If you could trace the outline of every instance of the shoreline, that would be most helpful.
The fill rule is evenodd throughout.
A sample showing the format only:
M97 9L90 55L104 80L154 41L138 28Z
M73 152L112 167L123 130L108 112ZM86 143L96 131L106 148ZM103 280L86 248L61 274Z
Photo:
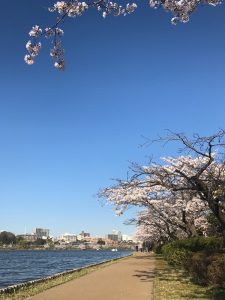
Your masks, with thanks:
M70 281L79 277L83 276L92 272L99 269L112 264L119 261L126 259L133 256L133 253L128 255L117 258L102 261L102 262L91 264L86 266L65 271L49 276L43 278L31 280L26 282L13 285L0 289L0 300L5 299L11 299L7 296L13 296L12 300L13 299L25 299L28 295L19 295L21 291L24 294L29 293L33 296L52 287L54 287ZM32 290L36 291L33 294ZM18 295L18 298L14 298Z
M96 249L91 248L83 249L72 248L67 247L69 248L0 248L0 252L3 251L109 251L113 249L113 247L105 248L96 250ZM119 250L117 251L131 251L135 252L135 250L129 248L125 248L115 247Z
M80 277L75 280L72 280L62 285L57 286L39 293L28 299L33 300L60 300L64 299L69 300L101 300L105 299L110 300L153 300L153 283L155 275L155 255L152 253L139 253L141 254L131 256L101 268L97 269L96 272L91 272L85 276Z

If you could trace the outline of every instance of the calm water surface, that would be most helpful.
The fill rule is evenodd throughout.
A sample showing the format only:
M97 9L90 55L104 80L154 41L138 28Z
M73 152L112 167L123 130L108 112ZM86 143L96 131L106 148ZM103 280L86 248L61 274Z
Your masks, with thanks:
M45 277L61 272L68 270L85 266L114 258L126 256L132 252L126 251L120 251L116 252L108 251L81 251L77 250L73 251L72 250L68 251L0 251L0 288L6 287L11 285Z

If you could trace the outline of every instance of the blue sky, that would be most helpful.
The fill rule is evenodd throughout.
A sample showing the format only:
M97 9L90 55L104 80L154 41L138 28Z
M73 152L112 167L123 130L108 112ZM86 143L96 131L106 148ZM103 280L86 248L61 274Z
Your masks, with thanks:
M142 135L153 138L168 128L175 131L190 133L210 134L225 126L225 57L224 4L215 8L204 6L200 7L191 19L189 24L170 25L170 14L163 11L148 8L147 2L138 2L139 8L135 14L125 17L110 17L103 19L96 10L86 12L82 17L70 20L64 24L65 34L63 41L66 52L67 67L64 73L57 72L52 66L53 63L48 53L49 45L46 41L34 66L30 67L24 64L23 59L25 52L24 45L28 38L27 34L32 25L48 26L54 22L54 15L47 12L46 6L54 1L38 0L22 0L13 2L7 1L1 4L2 14L0 21L2 30L1 35L0 125L0 199L1 203L0 218L0 228L18 233L31 230L36 227L48 227L54 235L64 232L79 232L84 229L94 234L103 234L115 228L125 233L132 233L134 228L123 225L124 220L132 216L130 211L125 217L117 218L109 206L102 207L95 195L100 188L112 184L111 178L125 177L130 161L145 162L146 156L152 154L156 157L167 154L175 154L175 148L171 146L163 149L158 145L146 148L138 147L144 142Z

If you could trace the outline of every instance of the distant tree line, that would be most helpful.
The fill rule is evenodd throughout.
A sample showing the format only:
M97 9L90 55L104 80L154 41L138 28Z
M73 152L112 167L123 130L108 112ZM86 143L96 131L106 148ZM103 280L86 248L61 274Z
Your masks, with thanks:
M18 237L14 234L12 232L2 231L0 234L0 245L15 245L23 247L30 246L42 246L46 244L47 242L47 240L41 239L37 239L36 241L30 242L32 241L27 241L25 240L21 237L20 236Z

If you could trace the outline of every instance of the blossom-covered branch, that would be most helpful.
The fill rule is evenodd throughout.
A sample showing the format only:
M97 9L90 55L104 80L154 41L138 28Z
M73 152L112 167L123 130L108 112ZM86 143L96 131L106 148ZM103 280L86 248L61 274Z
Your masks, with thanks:
M100 191L98 196L104 199L115 206L116 211L118 215L122 214L126 209L132 206L146 207L145 217L139 215L137 220L140 226L147 222L151 229L155 228L155 233L164 231L163 236L171 237L174 233L182 232L187 236L193 236L207 233L208 217L212 212L221 225L224 234L225 236L225 158L224 154L225 150L225 131L221 130L213 136L203 137L196 135L191 140L182 134L173 134L158 140L165 142L173 141L181 143L184 151L188 152L188 154L176 157L167 157L161 158L162 163L154 163L152 160L147 166L142 166L135 164L132 165L133 175L130 179L124 180L117 180L116 184Z
M54 65L58 70L64 70L65 65L64 54L64 50L61 44L61 38L64 34L64 32L59 26L64 22L66 18L74 18L82 15L88 8L94 7L101 12L103 17L105 18L109 15L118 16L130 14L134 12L137 7L135 3L130 4L128 3L125 7L121 6L115 2L110 2L106 0L101 0L94 2L88 3L84 2L80 2L76 0L69 0L65 1L60 1L56 2L53 6L49 8L49 12L56 12L59 16L54 26L45 28L44 30L37 25L33 26L33 27L29 33L30 39L26 44L26 48L28 52L25 56L24 60L28 65L32 65L35 61L35 59L38 55L42 45L39 39L43 36L48 39L51 39L53 46L50 52L50 56L55 60Z
M105 0L100 0L88 3L86 2L80 2L76 0L57 1L53 6L49 8L49 12L56 13L58 16L56 22L53 26L43 29L36 25L33 27L29 33L30 39L26 44L26 48L28 52L25 56L24 60L29 65L34 64L35 60L39 53L42 46L40 39L42 37L49 39L51 39L53 46L49 53L54 60L54 66L59 70L64 70L65 65L64 54L64 50L61 43L61 38L64 34L64 32L59 26L64 22L66 18L73 18L84 15L82 14L90 8L96 8L102 15L105 18L110 15L115 16L125 16L134 12L138 8L136 3L129 4L128 2L125 6L120 5L116 2ZM188 22L191 15L199 5L204 4L215 6L222 3L222 0L149 0L149 4L151 8L157 8L162 7L167 11L171 12L173 16L171 21L174 25L178 22L182 22L184 23Z
M174 26L175 25L179 22L186 23L189 21L191 14L195 11L198 6L202 4L206 4L214 6L216 6L222 3L222 0L203 0L205 1L199 0L149 0L150 7L155 8L163 7L165 10L171 12L173 15L171 22Z

